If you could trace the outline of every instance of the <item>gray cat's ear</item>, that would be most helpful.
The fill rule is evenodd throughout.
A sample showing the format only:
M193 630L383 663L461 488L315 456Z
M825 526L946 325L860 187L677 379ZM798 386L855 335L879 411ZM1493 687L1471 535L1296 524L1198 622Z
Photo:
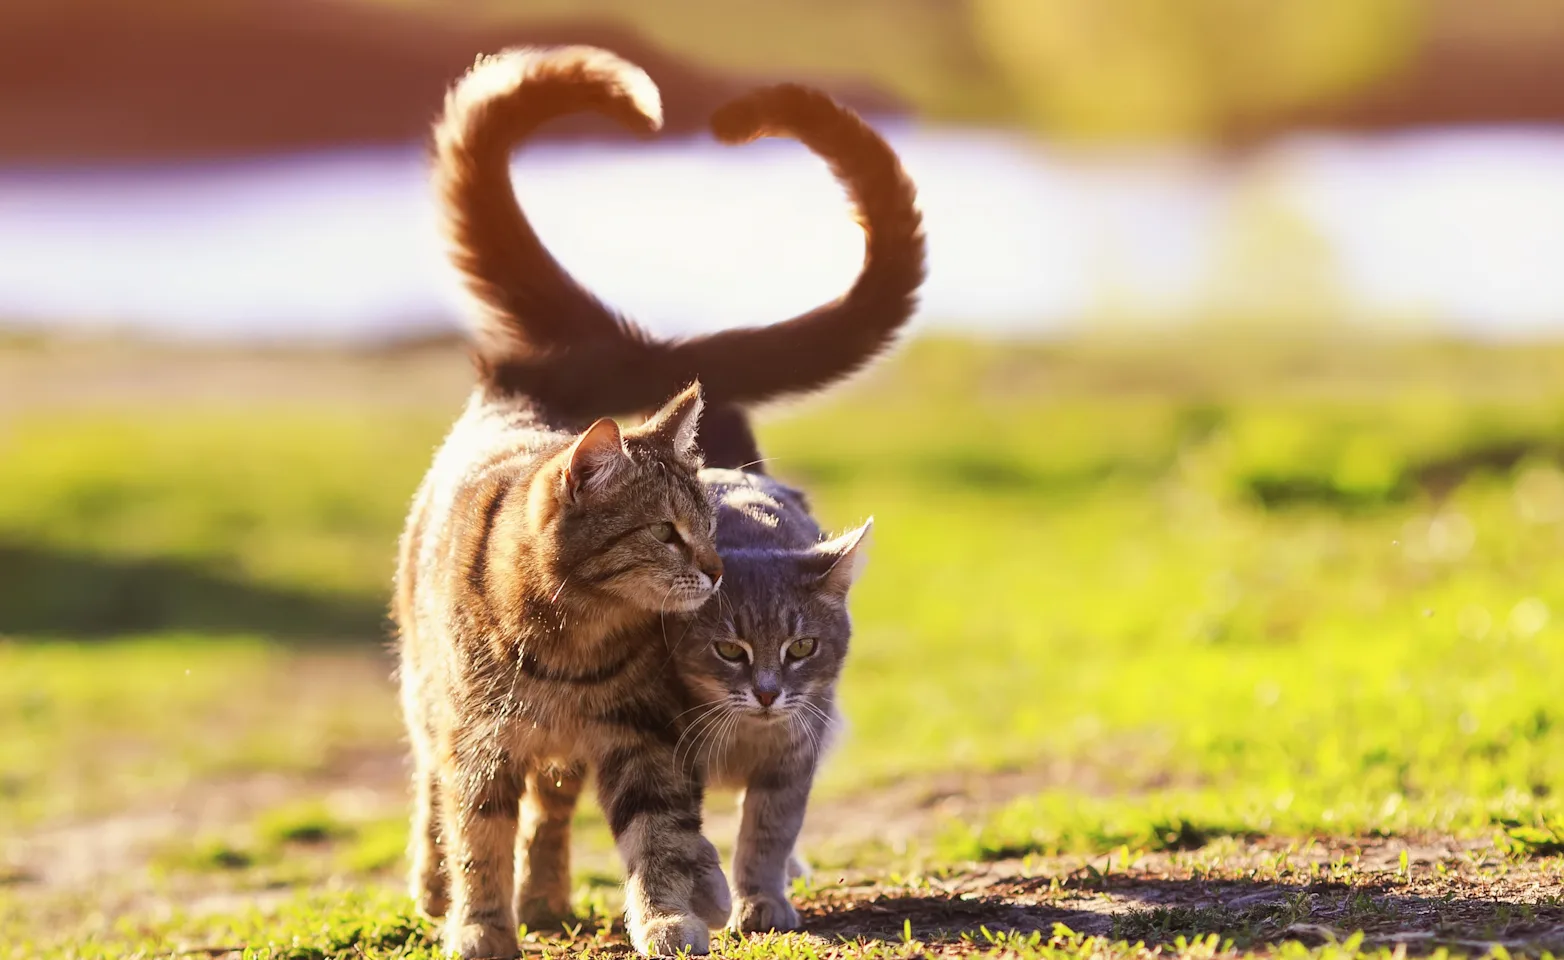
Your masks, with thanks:
M592 492L599 490L630 462L617 423L609 418L601 418L595 422L577 439L570 452L569 459L561 479L562 494L569 502L577 499L583 491Z
M688 458L694 455L700 418L704 403L701 386L697 380L667 403L652 417L633 431L634 435L654 438L670 445L679 458Z
M861 527L811 547L811 553L821 562L827 564L820 578L820 586L823 591L844 599L849 590L859 577L867 563L867 548L873 523L871 517Z

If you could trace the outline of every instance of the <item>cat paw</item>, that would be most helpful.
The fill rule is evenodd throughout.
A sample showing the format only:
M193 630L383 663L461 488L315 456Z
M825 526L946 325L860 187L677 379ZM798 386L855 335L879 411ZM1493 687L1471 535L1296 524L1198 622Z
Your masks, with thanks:
M709 927L697 917L676 915L656 918L643 924L632 925L630 932L632 942L637 952L644 956L673 956L680 953L687 953L691 955L707 955L709 951Z
M543 932L556 932L565 924L575 919L573 912L567 904L561 906L556 898L537 897L528 899L518 904L518 921L531 930Z
M415 880L411 894L419 913L428 918L437 919L444 917L449 907L448 891L443 883L435 884Z
M783 932L798 929L800 922L798 913L786 897L764 893L741 896L735 907L731 927L743 934L774 931Z
M464 925L448 925L444 941L446 951L456 955L463 960L510 960L520 954L516 930L500 926L473 923Z

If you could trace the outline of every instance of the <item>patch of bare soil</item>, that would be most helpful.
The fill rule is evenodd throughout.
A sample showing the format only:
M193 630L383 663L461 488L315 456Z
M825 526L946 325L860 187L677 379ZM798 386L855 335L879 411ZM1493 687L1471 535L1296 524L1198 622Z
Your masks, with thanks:
M1402 954L1423 955L1444 947L1457 954L1490 955L1498 946L1517 956L1564 950L1564 922L1559 859L1511 861L1486 842L1428 836L1415 838L1223 841L1193 852L1143 855L1125 864L1116 857L1060 857L962 865L898 883L862 870L818 885L800 905L805 938L815 955L824 958L871 955L962 956L1016 943L1018 937L1085 949L1079 937L1102 937L1150 952L1216 935L1217 943L1199 954L1266 949L1288 942L1314 945L1345 942L1361 930L1363 948L1386 947ZM617 928L611 935L563 943L553 938L535 938L532 947L543 953L594 948L629 955Z
M1513 952L1533 953L1564 948L1564 918L1558 858L1513 862L1486 842L1424 837L1240 842L1224 841L1193 852L1143 855L1126 864L1114 857L1037 859L966 866L912 885L889 885L864 880L822 890L804 911L809 932L828 939L901 939L908 930L943 954L988 944L983 931L1051 934L1058 923L1077 933L1156 945L1213 934L1244 949L1296 939L1307 943L1344 940L1362 930L1365 946L1397 946L1419 953L1441 946L1486 952L1498 944Z
M1488 842L1422 835L1414 838L1223 839L1193 851L1130 855L1050 857L955 865L905 879L885 870L817 870L801 906L805 937L820 956L861 955L868 948L954 957L988 949L1003 936L1052 938L1061 924L1076 934L1156 946L1213 935L1241 950L1294 941L1310 944L1341 941L1362 930L1365 946L1387 946L1418 954L1444 947L1467 953L1488 953L1496 944L1517 955L1564 950L1564 857L1515 859ZM23 846L37 859L20 863L6 883L12 897L20 894L63 921L89 893L99 915L137 911L146 917L167 914L182 887L115 884L115 878L148 876L148 853L170 838L221 827L281 802L323 796L394 814L406 803L402 756L391 753L353 758L325 779L260 778L195 786L165 809L44 831ZM916 844L952 816L976 816L1012 797L1059 781L1050 774L1011 773L933 778L821 803L812 811L804 848L819 852L863 844ZM181 910L241 909L293 895L298 882L239 890L215 890L177 903ZM568 938L534 934L528 949L548 955L567 950L629 955L618 925L611 931ZM733 812L718 808L709 819L712 836L727 838L736 826Z

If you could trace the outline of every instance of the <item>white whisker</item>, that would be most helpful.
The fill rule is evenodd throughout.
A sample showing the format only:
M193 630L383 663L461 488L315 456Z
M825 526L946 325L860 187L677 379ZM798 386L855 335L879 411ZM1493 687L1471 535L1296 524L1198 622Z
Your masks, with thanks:
M669 643L666 627L666 603L671 596L677 584L672 584L659 606L659 623L666 650L670 657L672 656L672 649Z
M687 738L694 737L689 746L689 753L685 755L686 759L693 758L701 743L709 732L716 726L718 721L722 718L726 703L721 700L709 705L709 709L696 718L684 731L676 744L674 762L676 768L680 766L681 749Z

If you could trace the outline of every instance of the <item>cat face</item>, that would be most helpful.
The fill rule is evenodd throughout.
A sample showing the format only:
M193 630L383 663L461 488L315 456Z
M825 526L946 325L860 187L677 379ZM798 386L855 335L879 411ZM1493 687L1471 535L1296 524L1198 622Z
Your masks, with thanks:
M726 574L715 599L700 610L679 649L681 673L697 702L749 723L766 724L803 721L811 727L828 723L829 702L847 653L851 632L846 593L861 569L866 527L807 550L732 551L725 556Z
M642 425L622 432L612 420L601 419L580 436L552 473L539 480L553 485L553 509L543 523L557 546L556 574L567 590L608 596L650 612L688 612L700 607L716 590L723 577L723 564L714 545L715 519L710 497L698 479L700 460L694 442L700 407L699 388L691 387Z

